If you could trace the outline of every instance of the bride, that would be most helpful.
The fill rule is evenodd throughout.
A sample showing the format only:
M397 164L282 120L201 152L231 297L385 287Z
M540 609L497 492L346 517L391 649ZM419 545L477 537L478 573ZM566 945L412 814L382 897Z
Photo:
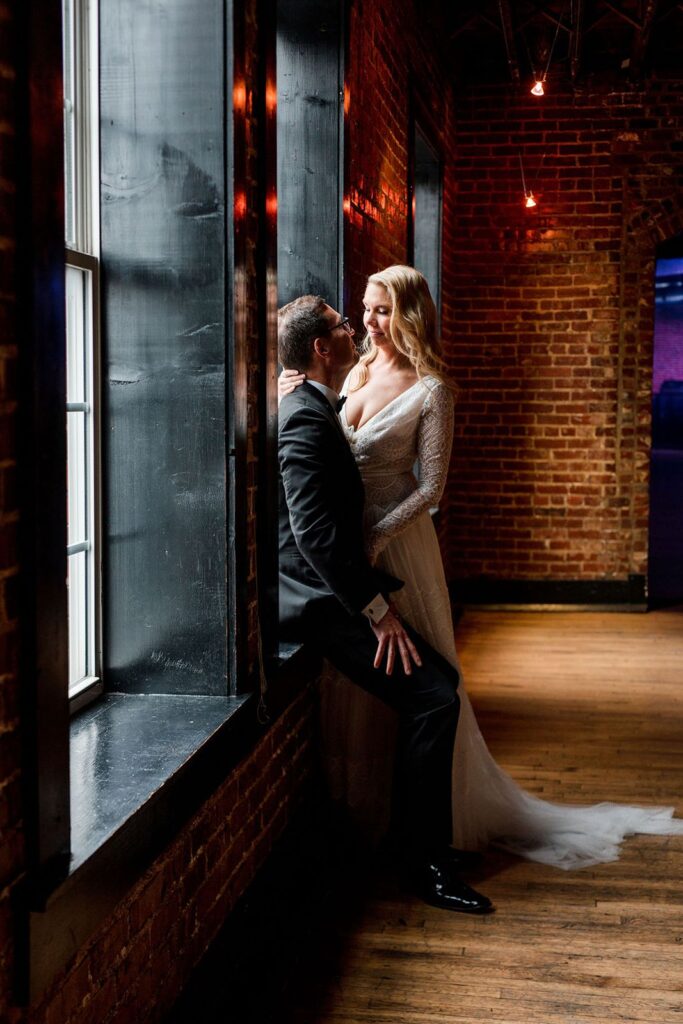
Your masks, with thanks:
M430 513L443 494L451 451L454 401L436 334L436 312L425 277L412 267L396 265L369 276L364 298L365 353L343 386L347 401L339 414L365 485L367 550L371 560L406 584L391 597L401 616L458 669L449 598L438 542ZM483 739L461 681L461 708L453 759L453 846L476 851L492 843L529 859L567 869L583 867L617 859L622 838L633 833L683 834L683 820L673 819L673 809L600 803L592 806L556 805L529 795L495 762ZM322 690L322 727L326 764L333 798L344 798L357 820L377 838L388 823L395 721L389 708L332 672ZM279 385L281 397L300 384L305 375L284 370ZM418 479L413 472L416 461L419 465Z

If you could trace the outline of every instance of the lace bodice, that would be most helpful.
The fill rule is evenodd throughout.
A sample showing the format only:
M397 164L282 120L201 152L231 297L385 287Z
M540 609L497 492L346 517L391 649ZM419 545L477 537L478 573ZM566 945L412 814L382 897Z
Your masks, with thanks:
M416 383L388 404L358 429L349 424L343 407L340 419L353 451L364 483L366 495L366 523L369 555L373 559L394 536L398 535L420 515L439 502L444 489L452 445L453 425L453 399L450 389L435 377L426 377ZM416 459L420 466L419 482L414 473Z

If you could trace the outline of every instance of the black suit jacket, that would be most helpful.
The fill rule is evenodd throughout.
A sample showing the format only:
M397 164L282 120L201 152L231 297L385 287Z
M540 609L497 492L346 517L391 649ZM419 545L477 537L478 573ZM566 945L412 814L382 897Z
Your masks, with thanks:
M303 636L305 615L312 605L336 598L350 614L357 614L380 592L387 593L402 586L402 582L371 566L365 554L363 532L364 489L358 469L336 414L325 396L311 384L305 383L281 400L279 412L280 505L279 509L280 623L284 636Z

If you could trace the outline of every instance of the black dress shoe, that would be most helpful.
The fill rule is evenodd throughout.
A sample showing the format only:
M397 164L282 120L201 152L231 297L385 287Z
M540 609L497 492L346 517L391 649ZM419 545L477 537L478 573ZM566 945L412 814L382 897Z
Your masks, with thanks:
M418 866L415 873L416 892L423 900L431 905L451 911L474 914L486 914L493 911L493 905L487 897L479 893L456 876L452 866L443 859L432 858Z

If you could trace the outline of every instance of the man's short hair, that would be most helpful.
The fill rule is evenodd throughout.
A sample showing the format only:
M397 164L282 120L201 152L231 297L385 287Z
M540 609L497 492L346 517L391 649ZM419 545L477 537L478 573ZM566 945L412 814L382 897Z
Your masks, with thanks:
M278 360L285 369L305 370L310 366L313 340L327 331L329 326L326 317L326 302L322 297L313 295L304 295L283 306L278 312Z

